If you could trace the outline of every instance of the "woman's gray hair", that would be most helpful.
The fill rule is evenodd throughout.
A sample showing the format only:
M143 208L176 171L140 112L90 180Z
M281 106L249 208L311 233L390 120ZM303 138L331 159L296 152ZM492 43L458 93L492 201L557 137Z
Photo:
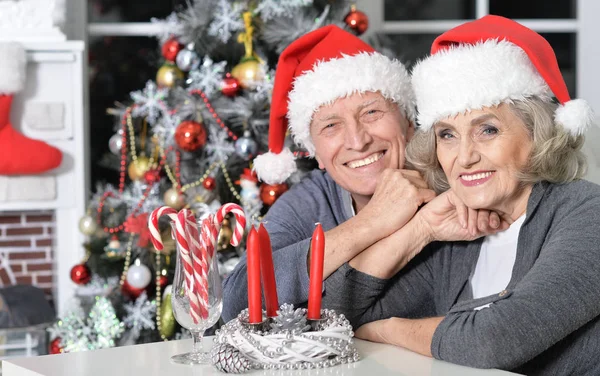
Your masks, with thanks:
M580 178L587 172L587 161L582 149L585 140L584 136L573 136L561 126L556 125L554 118L554 113L558 105L538 97L523 99L509 103L510 109L520 118L532 138L533 146L528 162L517 178L524 184L531 184L542 181L546 181L554 183L567 183ZM421 172L430 187L439 193L449 189L448 181L438 161L436 151L436 137L432 126L428 131L417 130L408 145L406 158L409 166Z

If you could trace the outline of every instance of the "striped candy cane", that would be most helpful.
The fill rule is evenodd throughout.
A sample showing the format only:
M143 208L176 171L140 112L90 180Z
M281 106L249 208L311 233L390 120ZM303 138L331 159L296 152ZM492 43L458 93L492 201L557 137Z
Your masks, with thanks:
M148 224L149 230L152 236L151 239L156 249L160 252L164 247L160 234L158 224L159 220L163 215L167 215L176 225L175 238L183 262L183 266L186 290L190 301L191 313L192 319L196 325L199 321L199 305L195 296L193 278L193 267L191 260L188 241L188 237L185 228L185 221L182 223L176 210L166 206L162 206L151 213Z
M246 217L242 207L236 204L231 203L227 203L220 208L217 212L215 218L215 223L218 229L220 228L224 218L228 213L233 213L235 217L236 221L234 232L230 244L235 247L239 245L242 239L244 231L246 224Z
M184 221L186 233L188 234L193 270L193 282L196 288L195 290L197 299L199 303L199 310L200 316L204 319L208 319L208 264L206 246L201 237L195 217L191 210L184 209L179 212L178 216Z
M218 238L219 233L219 229L215 223L214 215L211 214L203 220L202 225L202 233L204 238L207 245L207 249L208 257L210 258L214 257L215 250Z
M158 227L159 220L163 215L167 215L170 219L174 221L177 217L177 211L167 206L163 206L159 208L154 210L149 217L148 222L148 227L151 234L151 240L155 248L159 251L163 250L164 246L162 240L159 230L159 225Z
M195 324L197 324L202 317L202 310L197 290L199 286L195 281L193 260L192 255L194 246L191 234L189 233L186 215L186 211L183 210L178 213L175 223L176 223L176 237L185 275L186 284L188 288L187 290L187 294L190 304L190 314Z

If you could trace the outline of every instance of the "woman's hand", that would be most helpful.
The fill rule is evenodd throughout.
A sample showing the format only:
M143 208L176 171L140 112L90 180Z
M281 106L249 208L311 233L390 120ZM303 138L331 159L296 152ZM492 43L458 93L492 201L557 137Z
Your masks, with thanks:
M426 356L432 357L430 346L431 346L433 335L438 326L444 317L435 317L420 319L393 318L380 320L369 323L362 326L355 331L355 337L369 341L390 344L402 347Z
M424 228L428 229L431 241L469 241L498 232L506 230L510 224L504 220L495 212L482 209L477 210L469 208L450 190L441 194L422 208L414 219L419 221Z

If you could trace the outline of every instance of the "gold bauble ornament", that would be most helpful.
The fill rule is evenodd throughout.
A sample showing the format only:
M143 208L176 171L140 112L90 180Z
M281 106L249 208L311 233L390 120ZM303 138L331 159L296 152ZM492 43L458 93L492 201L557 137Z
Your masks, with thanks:
M231 75L237 79L240 83L243 88L247 89L252 86L254 82L260 81L264 78L263 75L263 71L260 63L258 59L254 57L245 57L235 66L231 72Z
M182 209L185 205L185 196L179 192L179 190L175 188L171 188L165 192L163 198L166 205L176 210Z
M219 233L218 242L218 251L222 251L227 249L230 245L230 242L233 236L233 231L230 222L228 218L224 218L222 222L222 226Z
M128 167L128 174L131 180L137 181L142 179L147 171L151 169L151 162L149 158L145 156L138 156L136 160L131 162Z
M157 71L156 82L160 87L164 87L171 88L175 86L181 82L184 78L184 74L175 64L166 63Z
M95 220L92 216L88 215L82 217L79 222L79 229L82 234L89 236L94 235L98 229L99 228Z
M160 334L166 338L170 338L174 335L176 326L176 322L173 314L170 289L168 289L168 293L164 294L160 309L160 321L161 323ZM169 285L167 288L171 287Z

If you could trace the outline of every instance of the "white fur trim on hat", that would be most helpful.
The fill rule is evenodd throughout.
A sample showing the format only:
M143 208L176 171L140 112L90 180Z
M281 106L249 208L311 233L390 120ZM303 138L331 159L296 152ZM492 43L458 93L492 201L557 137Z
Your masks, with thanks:
M560 124L574 136L578 136L584 134L589 127L594 123L595 119L594 112L588 103L588 102L582 99L573 99L559 106L555 112L555 119L556 123Z
M438 52L418 63L412 71L412 83L415 93L418 112L417 118L420 128L427 131L436 121L483 107L495 106L501 103L536 96L546 99L552 98L552 92L545 81L538 72L522 49L507 41L487 40L474 45L463 44Z
M293 173L297 170L297 168L294 155L289 148L285 148L278 154L270 152L259 155L254 159L253 168L260 180L268 184L277 184L282 183Z
M370 91L379 92L386 98L401 105L410 120L414 120L414 96L410 83L410 77L404 65L396 60L392 60L377 52L371 53L363 52L356 55L344 55L340 58L316 63L311 71L306 72L295 79L293 89L289 94L288 109L288 116L289 126L295 142L306 149L311 157L315 155L315 149L310 136L310 126L313 114L323 105L332 103L337 99L356 93L361 93Z
M17 43L12 42L8 43L0 43L0 94L13 94L23 89L25 81L26 56L25 51L21 45Z

